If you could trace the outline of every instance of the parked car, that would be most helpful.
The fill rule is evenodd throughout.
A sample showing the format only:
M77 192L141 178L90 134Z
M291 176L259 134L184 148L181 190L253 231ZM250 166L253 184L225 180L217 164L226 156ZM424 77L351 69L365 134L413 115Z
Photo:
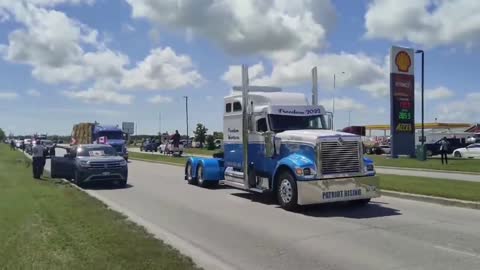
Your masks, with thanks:
M160 153L162 153L168 155L181 156L183 153L184 149L183 142L179 142L181 143L176 148L173 144L173 141L171 140L166 144L164 144L160 145L159 150L160 148Z
M460 157L469 158L480 158L480 143L473 143L475 144L471 144L463 148L459 148L454 150L453 153L454 157L462 158Z
M475 134L471 136L467 137L467 143L480 143L480 133L476 133L478 134Z
M389 154L391 153L391 149L390 145L380 145L379 147L381 150L382 154Z
M104 144L87 144L83 145L76 145L72 147L64 157L52 157L51 166L51 172L52 178L63 178L72 180L79 186L89 182L115 182L122 187L126 186L128 177L128 163L123 157L118 155L116 150L112 146Z
M140 147L140 151L151 152L157 152L158 144L155 142L145 141Z
M452 154L455 149L466 147L469 144L465 142L466 141L458 138L447 138L448 143L449 143L447 151L448 154ZM443 140L439 140L434 143L429 143L425 144L427 157L428 156L440 155L440 151L441 141Z

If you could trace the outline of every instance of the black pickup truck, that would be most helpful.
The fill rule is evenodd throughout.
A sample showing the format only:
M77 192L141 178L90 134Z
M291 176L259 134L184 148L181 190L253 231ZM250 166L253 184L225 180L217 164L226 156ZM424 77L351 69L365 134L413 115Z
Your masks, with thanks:
M447 151L448 154L452 154L455 149L466 147L469 144L464 140L466 139L454 138L446 138L449 143ZM425 144L427 156L431 156L438 155L440 154L440 150L441 142L443 140L439 140L434 143L429 143Z

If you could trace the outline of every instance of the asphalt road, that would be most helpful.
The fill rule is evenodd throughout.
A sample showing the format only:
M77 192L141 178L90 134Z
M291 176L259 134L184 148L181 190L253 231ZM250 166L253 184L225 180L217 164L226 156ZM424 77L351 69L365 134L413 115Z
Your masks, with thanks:
M378 269L480 269L480 211L385 197L376 200L366 207L354 207L343 204L326 205L303 208L299 213L286 212L265 197L230 188L205 189L186 184L183 180L183 169L179 167L136 161L129 163L129 188L116 189L108 185L90 186L90 191L101 196L159 227L185 240L234 269L348 269L365 270Z

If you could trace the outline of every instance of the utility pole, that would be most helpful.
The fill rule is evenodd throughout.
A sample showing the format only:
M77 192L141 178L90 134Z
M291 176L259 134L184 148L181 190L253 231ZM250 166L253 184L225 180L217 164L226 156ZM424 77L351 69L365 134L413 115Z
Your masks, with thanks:
M185 100L186 119L186 125L187 141L187 147L189 144L189 128L188 111L188 96L184 96Z

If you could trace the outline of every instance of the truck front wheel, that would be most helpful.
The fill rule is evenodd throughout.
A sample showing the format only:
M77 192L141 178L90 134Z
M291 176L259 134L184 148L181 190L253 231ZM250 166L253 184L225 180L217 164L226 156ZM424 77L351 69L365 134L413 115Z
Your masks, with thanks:
M289 211L294 210L298 207L298 195L296 182L294 178L291 173L287 171L280 172L277 182L277 190L276 188L277 198L278 202L282 208Z

